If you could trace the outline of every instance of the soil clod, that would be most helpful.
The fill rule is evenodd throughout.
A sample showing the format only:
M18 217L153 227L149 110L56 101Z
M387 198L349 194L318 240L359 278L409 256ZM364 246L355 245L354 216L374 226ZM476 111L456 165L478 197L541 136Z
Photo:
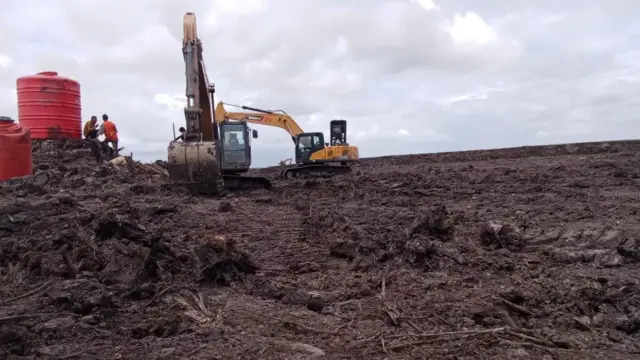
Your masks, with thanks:
M494 221L490 221L483 226L480 237L481 244L486 248L491 250L506 249L513 251L521 251L526 245L526 241L521 229L513 224Z
M207 280L221 284L228 285L233 281L240 278L241 274L254 274L258 268L251 260L248 254L240 251L236 247L234 241L220 237L215 237L213 240L201 246L194 250L196 256L200 265L200 274Z

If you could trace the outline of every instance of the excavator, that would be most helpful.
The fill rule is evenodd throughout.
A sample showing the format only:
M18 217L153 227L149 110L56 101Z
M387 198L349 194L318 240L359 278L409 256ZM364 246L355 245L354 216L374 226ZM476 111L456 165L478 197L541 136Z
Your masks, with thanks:
M250 138L258 138L258 132L249 128L246 121L227 122L222 118L216 118L213 110L215 87L208 79L202 53L203 49L201 40L197 36L196 18L194 13L188 12L183 16L183 53L185 64L186 85L185 92L187 103L184 110L186 123L183 141L170 141L168 148L168 170L170 180L176 184L185 184L193 193L215 195L227 189L271 188L271 183L267 178L243 176L251 167L251 149Z
M304 132L294 119L282 110L264 110L259 108L226 104L230 106L237 107L249 111L241 112L226 112L225 103L219 102L216 106L214 114L216 119L221 119L229 123L236 121L240 123L249 123L282 128L290 134L295 146L295 166L287 168L281 171L280 176L286 178L328 177L352 172L351 165L359 161L359 152L358 147L348 145L347 140L347 120L331 120L330 125L330 142L325 144L323 132Z

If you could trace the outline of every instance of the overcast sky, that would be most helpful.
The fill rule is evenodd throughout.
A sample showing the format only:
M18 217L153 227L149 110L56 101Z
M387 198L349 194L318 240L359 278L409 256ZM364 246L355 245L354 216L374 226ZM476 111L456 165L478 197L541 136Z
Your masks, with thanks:
M119 127L121 144L139 160L166 159L166 146L172 135L172 123L183 124L184 66L181 52L182 18L185 11L196 12L209 78L215 82L219 101L288 111L306 131L327 131L330 119L348 119L349 142L360 146L361 156L428 152L581 141L638 138L640 133L640 0L311 0L172 0L0 0L0 113L17 118L15 78L51 69L81 82L83 120L107 112ZM255 165L268 166L293 156L293 143L283 130L256 126L261 136L253 142Z

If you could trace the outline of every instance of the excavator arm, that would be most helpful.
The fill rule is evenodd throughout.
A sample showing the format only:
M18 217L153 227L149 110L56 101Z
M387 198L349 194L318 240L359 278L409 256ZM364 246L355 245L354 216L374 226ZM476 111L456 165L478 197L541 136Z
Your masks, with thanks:
M230 120L245 121L249 123L282 128L290 134L293 140L304 131L291 116L283 112L278 112L245 106L238 106L244 110L248 110L251 112L227 112L222 101L217 103L215 110L215 119L219 122L226 120Z
M213 95L215 90L208 80L202 54L203 52L201 40L197 37L197 31L195 14L188 12L183 16L183 43L182 52L184 57L186 82L185 92L187 103L184 110L186 130L184 142L174 141L170 142L168 148L168 170L170 179L174 182L188 184L191 189L199 193L218 193L224 185L219 159L218 127L213 123Z
M215 91L215 87L209 83L202 54L203 50L202 43L197 34L197 30L195 14L188 12L183 16L183 53L185 64L186 85L185 94L187 98L187 103L185 108L186 128L186 141L212 141L217 139L217 132L213 124L212 112L213 108L213 95Z

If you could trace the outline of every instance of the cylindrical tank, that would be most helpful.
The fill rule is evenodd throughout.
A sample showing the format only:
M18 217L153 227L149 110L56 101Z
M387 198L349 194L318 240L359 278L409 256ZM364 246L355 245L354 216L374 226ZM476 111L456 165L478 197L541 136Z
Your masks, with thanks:
M32 174L32 155L30 129L14 122L14 120L8 117L0 116L0 181Z
M18 115L18 122L31 130L32 139L51 140L58 140L67 139L72 140L81 139L81 130L82 126L80 84L76 81L69 78L58 76L57 72L47 71L31 76L17 78Z

